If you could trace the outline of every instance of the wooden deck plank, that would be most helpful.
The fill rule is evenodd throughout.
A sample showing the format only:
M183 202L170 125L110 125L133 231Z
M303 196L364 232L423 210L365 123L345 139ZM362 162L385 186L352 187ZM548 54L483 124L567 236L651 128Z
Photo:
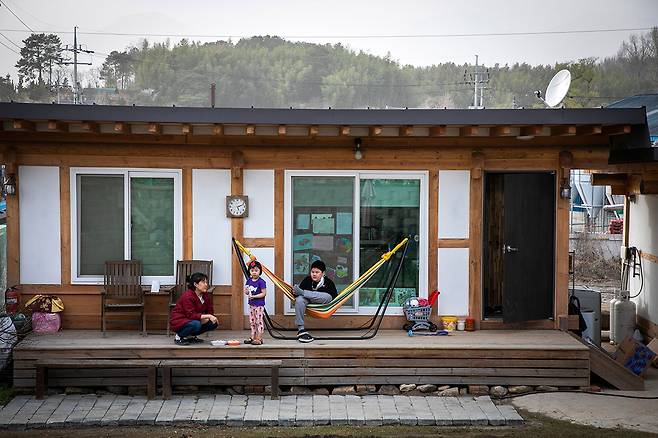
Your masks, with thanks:
M15 369L14 383L16 387L29 388L34 386L36 360L71 360L176 360L183 365L194 364L193 368L173 368L173 385L268 385L268 369L236 366L241 360L260 361L280 360L280 385L332 385L421 383L444 384L472 384L585 386L589 383L590 355L588 348L569 335L555 330L495 331L458 332L446 337L409 337L403 331L385 330L372 340L354 341L317 341L309 344L265 338L265 345L259 346L213 347L208 343L185 347L174 345L171 337L150 334L146 339L136 332L109 332L104 339L98 331L65 331L50 335L30 335L14 349ZM49 376L49 386L100 386L141 383L139 371L101 368L87 370L53 369ZM203 339L240 339L249 337L246 331L218 331Z

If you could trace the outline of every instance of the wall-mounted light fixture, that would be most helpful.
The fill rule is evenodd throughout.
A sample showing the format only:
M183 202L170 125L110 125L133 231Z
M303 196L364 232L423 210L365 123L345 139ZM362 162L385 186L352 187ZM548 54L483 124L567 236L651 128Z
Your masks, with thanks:
M356 160L360 160L363 158L363 154L361 150L362 141L361 138L356 138L354 141L355 146L354 151L354 156Z
M571 186L569 178L564 178L561 180L560 189L560 197L564 199L571 199Z
M6 195L15 195L16 191L16 182L15 175L13 174L6 174L4 175L3 184L3 190Z

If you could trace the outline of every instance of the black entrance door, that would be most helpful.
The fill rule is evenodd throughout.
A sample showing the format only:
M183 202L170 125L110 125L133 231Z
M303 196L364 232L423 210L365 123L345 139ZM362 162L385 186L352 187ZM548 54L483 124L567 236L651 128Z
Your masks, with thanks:
M503 254L503 322L516 322L547 319L553 317L554 265L555 182L553 173L504 173L504 192L503 223L504 233L500 250Z

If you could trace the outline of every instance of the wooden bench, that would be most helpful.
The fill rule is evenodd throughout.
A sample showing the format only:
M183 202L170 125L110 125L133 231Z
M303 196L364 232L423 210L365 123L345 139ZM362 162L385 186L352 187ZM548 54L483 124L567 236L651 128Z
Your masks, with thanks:
M271 399L278 399L279 393L279 369L282 364L282 360L226 359L191 359L189 360L181 359L175 360L161 360L159 365L162 370L162 389L163 399L170 399L172 395L172 368L269 368L271 371Z
M140 360L130 359L126 360L116 359L84 359L68 360L48 359L46 360L38 360L35 365L36 367L36 380L35 391L37 399L42 399L46 391L48 383L48 370L55 368L64 369L68 368L73 369L112 368L143 368L147 369L147 396L149 400L155 398L156 392L157 367L160 361L158 360Z

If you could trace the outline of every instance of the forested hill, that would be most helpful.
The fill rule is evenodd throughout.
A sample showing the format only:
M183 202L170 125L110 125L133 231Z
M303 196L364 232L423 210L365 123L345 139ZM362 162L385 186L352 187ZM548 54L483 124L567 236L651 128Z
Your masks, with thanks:
M177 45L144 43L128 50L112 52L95 76L87 79L92 88L101 87L116 91L90 97L94 90L86 90L86 99L108 99L98 103L195 106L208 106L211 83L216 83L216 106L258 107L335 108L435 107L465 108L473 103L473 86L466 83L471 77L473 66L448 63L423 68L401 65L389 57L378 57L350 50L340 45L323 45L288 41L275 37L254 37L233 42L196 43L184 40ZM573 83L565 103L569 107L590 107L603 105L630 95L658 92L658 28L646 34L637 36L622 44L617 55L603 60L588 58L562 64L539 66L524 64L486 66L489 80L484 91L484 105L491 108L510 108L514 105L530 107L538 104L532 92L537 89L544 90L553 75L561 68L569 68L572 73ZM25 76L16 91L17 97L31 86ZM55 100L46 95L44 101ZM39 86L35 78L32 86Z

